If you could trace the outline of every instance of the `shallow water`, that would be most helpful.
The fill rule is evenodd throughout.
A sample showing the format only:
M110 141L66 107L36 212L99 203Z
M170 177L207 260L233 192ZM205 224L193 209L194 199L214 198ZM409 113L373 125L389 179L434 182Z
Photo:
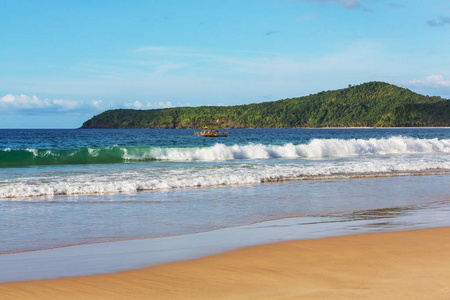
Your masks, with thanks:
M436 227L450 226L450 201L432 203L385 209L290 218L255 223L255 224L232 227L205 232L168 237L83 245L46 250L0 255L0 282L46 279L68 276L80 276L114 272L181 260L193 259L234 249L247 246L291 240L319 238L371 232L381 232Z
M66 196L26 199L10 202L0 202L0 230L2 237L0 244L3 253L42 249L70 245L151 237L170 236L208 231L215 229L289 217L376 209L450 200L450 175L429 175L427 176L413 176L295 181L249 185L178 189L160 191L98 195Z

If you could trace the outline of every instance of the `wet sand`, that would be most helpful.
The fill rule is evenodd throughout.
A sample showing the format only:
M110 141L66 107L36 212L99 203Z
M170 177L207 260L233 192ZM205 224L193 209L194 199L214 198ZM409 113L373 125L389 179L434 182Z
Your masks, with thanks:
M261 299L445 299L450 293L450 227L382 233L372 233L330 238L284 242L266 245L253 246L199 259L173 263L142 269L112 274L0 284L0 299Z

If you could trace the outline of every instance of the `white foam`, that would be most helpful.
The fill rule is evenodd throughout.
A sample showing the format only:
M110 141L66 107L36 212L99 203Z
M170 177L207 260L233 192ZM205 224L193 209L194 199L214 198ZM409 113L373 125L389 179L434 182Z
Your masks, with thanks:
M33 154L34 157L37 157L38 155L38 150L36 149L29 148L25 150Z
M340 139L314 139L307 144L295 145L291 143L283 145L265 145L259 144L237 145L229 146L222 144L215 144L214 146L202 148L156 148L151 150L149 156L159 160L180 161L202 160L203 161L220 161L238 159L258 159L281 158L297 158L301 157L308 158L337 157L363 156L370 155L402 154L423 153L434 153L439 152L450 153L450 139L441 140L437 139L417 139L398 136L385 139L371 139L367 140L357 139L346 140Z
M310 179L318 179L326 177L339 178L345 178L357 176L387 176L399 174L408 175L419 172L424 174L438 172L450 174L450 153L433 153L416 155L411 154L375 156L368 156L349 158L307 160L303 159L286 160L274 163L265 163L215 164L197 165L193 166L185 162L182 167L166 168L156 168L151 164L143 164L138 168L132 165L115 169L106 169L92 173L80 172L62 176L58 174L51 176L19 177L11 179L5 184L0 184L0 198L11 198L62 195L105 193L134 192L145 190L154 190L193 187L200 187L224 185L251 184L274 181ZM249 155L246 151L250 151L254 156L254 148L250 147L241 148L240 156ZM292 155L292 146L283 147L284 155ZM267 152L260 152L257 157L268 157L265 155L274 155ZM223 145L218 144L215 149L223 149Z
M95 148L87 148L89 155L91 155L93 157L97 157L99 154L99 150L101 149Z

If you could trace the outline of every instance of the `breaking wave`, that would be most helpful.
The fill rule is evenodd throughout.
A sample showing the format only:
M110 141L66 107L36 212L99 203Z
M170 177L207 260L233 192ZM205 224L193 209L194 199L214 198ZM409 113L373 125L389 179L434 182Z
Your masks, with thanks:
M179 161L218 161L244 159L298 158L348 157L353 156L425 153L450 153L450 139L417 139L406 137L398 136L385 139L353 139L349 140L341 139L313 139L309 143L296 145L289 143L282 145L249 144L245 145L227 145L219 143L208 147L164 147L138 146L130 147L116 146L96 148L62 149L28 149L18 150L6 149L0 150L0 167L21 167L39 165L92 164L104 164L134 161L151 161L156 160Z
M228 164L218 165L214 164L191 166L185 163L180 167L165 169L142 166L130 168L115 168L93 173L81 171L63 176L56 174L52 175L10 179L0 184L0 198L17 198L43 196L115 193L197 187L203 187L227 185L254 184L292 180L310 180L330 178L336 179L343 178L387 176L427 175L438 174L450 174L450 154L433 153L429 155L400 155L361 157L340 159L308 160L287 160L281 163L260 164L256 163Z

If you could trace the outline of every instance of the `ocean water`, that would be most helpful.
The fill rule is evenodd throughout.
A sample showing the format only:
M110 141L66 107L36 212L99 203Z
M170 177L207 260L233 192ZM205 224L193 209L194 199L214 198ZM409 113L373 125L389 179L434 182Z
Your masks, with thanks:
M450 198L450 129L239 129L229 130L228 138L203 138L194 136L192 130L151 129L85 130L0 130L0 253L11 253L73 245L154 237L175 236L292 217L351 212L434 203L446 203Z

